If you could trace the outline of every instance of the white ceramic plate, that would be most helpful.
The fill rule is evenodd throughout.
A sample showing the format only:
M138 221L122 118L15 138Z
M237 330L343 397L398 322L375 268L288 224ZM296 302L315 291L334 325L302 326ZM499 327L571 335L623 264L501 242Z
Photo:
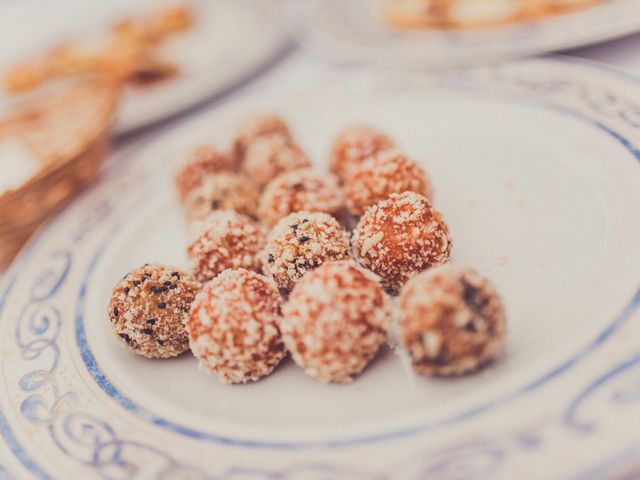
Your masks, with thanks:
M570 60L538 59L499 67L417 77L339 76L322 87L293 92L287 100L267 105L234 105L205 114L173 131L165 132L139 150L123 154L98 186L61 214L30 244L7 274L0 291L0 350L2 354L0 396L0 464L17 478L121 478L328 479L607 478L640 458L640 431L629 426L640 418L638 339L640 335L640 85L635 79ZM148 361L125 350L112 336L105 311L112 284L126 272L144 262L166 262L184 266L185 230L172 188L170 163L199 141L228 142L240 116L273 107L287 118L301 143L322 168L334 133L349 123L367 121L387 131L428 170L436 189L435 202L449 223L454 239L454 261L473 264L498 284L510 316L506 357L477 375L448 380L412 377L392 351L387 350L351 385L320 385L287 360L265 380L245 386L226 386L199 372L191 354L164 361Z
M176 62L182 72L176 77L148 88L130 88L125 90L116 121L116 131L121 132L133 130L177 113L226 90L265 66L286 45L286 29L283 21L284 14L279 3L259 0L219 0L211 1L195 0L186 3L192 4L198 16L193 29L170 39L163 48L166 56ZM7 68L14 62L65 38L84 38L82 30L70 36L70 31L77 30L77 18L89 18L91 26L106 24L115 18L137 14L177 3L169 0L154 0L150 3L135 3L119 0L96 6L86 2L66 0L65 7L53 12L50 18L40 16L42 4L31 2L23 6L17 5L11 10L7 9L7 16L12 22L29 25L33 39L19 37L21 32L0 33L0 37L11 49L0 56L0 66ZM86 26L84 34L90 38L96 34ZM0 27L11 30L10 26L0 19ZM2 104L4 93L0 93L0 108ZM47 33L40 34L40 29ZM19 40L12 39L17 35Z
M342 62L358 63L365 62L390 67L437 67L475 63L552 51L558 51L596 43L626 35L640 30L640 3L636 0L606 0L601 4L573 12L544 18L538 21L474 30L412 30L403 31L389 27L382 19L377 7L381 0L352 0L347 2L339 0L313 1L290 0L290 5L294 16L301 19L306 27L297 32L305 44L322 55Z

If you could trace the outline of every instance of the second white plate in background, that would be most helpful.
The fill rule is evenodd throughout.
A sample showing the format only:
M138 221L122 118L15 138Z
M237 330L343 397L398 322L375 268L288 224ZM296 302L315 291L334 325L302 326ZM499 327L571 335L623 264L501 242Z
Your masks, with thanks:
M293 16L305 26L296 31L300 39L312 50L327 58L340 62L373 64L393 68L446 67L456 65L477 63L553 51L566 50L609 40L640 31L640 3L636 0L606 0L594 6L554 16L545 17L537 21L517 23L501 26L464 30L443 30L431 29L401 30L392 28L384 22L379 13L380 0L343 0L309 1L290 0L289 4Z
M197 19L193 29L170 38L163 48L170 60L176 62L181 71L180 75L148 88L125 88L116 122L116 130L120 133L133 130L170 116L214 96L235 85L268 64L286 45L287 41L284 13L280 3L260 0L228 0L200 1L182 2L193 6ZM100 3L66 0L54 6L37 1L18 2L0 6L0 43L3 47L0 57L0 73L16 62L42 52L63 40L78 41L86 37L92 38L107 30L110 23L119 18L138 15L181 2L168 0L156 0L144 2L129 2L121 0ZM0 90L0 112L4 101L9 101L8 95Z

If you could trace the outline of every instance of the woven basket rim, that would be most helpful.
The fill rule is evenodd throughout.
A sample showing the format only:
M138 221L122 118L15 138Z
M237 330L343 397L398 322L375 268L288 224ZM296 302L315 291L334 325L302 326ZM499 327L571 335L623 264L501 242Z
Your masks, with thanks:
M113 122L119 97L119 90L108 80L99 78L73 87L48 101L41 104L41 111L72 101L74 96L83 95L97 95L99 101L92 107L90 120L82 124L87 129L78 131L66 147L59 151L54 149L51 153L41 151L41 163L32 175L15 188L6 190L0 193L0 216L2 220L0 227L0 265L8 264L33 234L47 219L87 186L98 174L109 147ZM11 131L1 131L3 127L9 130L16 127L16 123L10 124L9 122L29 121L25 115L38 113L37 104L30 112L28 107L6 120L0 122L0 138L12 137ZM46 129L46 120L42 126Z
M98 139L104 135L109 134L118 102L119 88L112 82L101 77L96 77L75 86L75 88L86 88L101 89L103 100L102 108L97 111L96 129L86 133L82 142L78 142L74 149L69 154L40 165L33 174L17 187L0 192L0 207L25 194L40 182L66 168L71 164ZM2 138L2 128L23 118L39 108L34 105L28 109L19 113L13 118L7 119L0 119L0 138ZM60 99L53 99L48 106L60 102ZM40 107L46 108L47 104Z

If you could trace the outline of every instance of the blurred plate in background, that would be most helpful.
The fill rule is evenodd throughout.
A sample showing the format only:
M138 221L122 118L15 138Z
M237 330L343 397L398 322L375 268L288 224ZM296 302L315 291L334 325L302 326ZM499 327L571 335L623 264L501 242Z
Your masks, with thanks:
M328 0L319 2L315 0L305 1L291 0L290 5L293 17L299 19L304 26L296 33L309 48L324 56L340 62L377 64L392 68L440 67L483 62L551 51L557 51L596 43L620 37L640 30L640 3L636 0L604 0L600 3L574 11L543 17L535 21L468 29L446 29L428 28L403 30L391 27L381 16L381 1L363 0Z
M116 132L130 131L155 122L195 105L237 84L266 65L285 46L286 38L282 12L278 3L258 0L174 1L127 2L123 0L96 3L66 0L53 6L31 1L10 3L0 6L0 42L3 46L0 62L0 71L4 72L13 64L50 48L63 41L91 40L107 29L116 20L160 9L167 6L184 4L192 6L197 19L193 28L168 40L162 53L179 67L178 75L146 88L124 88L116 123ZM6 93L0 92L0 110ZM42 15L42 9L46 9L46 15Z

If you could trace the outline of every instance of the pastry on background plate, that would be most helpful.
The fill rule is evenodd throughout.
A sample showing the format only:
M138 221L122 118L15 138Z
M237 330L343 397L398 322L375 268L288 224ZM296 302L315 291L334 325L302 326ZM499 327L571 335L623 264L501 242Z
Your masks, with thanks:
M534 19L596 4L602 0L386 0L383 9L383 16L388 23L396 27L405 28L466 28L483 27L514 22L529 21Z

